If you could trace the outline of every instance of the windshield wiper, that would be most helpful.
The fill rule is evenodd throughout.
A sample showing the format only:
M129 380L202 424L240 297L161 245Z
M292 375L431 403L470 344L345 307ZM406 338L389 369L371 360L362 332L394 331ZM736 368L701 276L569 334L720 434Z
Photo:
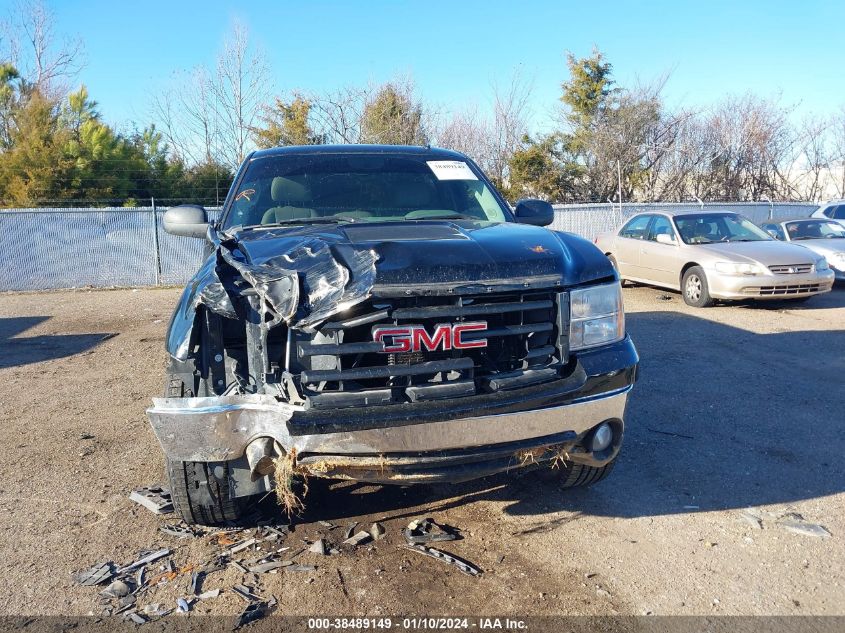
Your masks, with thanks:
M341 216L336 216L319 217L301 218L291 218L270 223L266 223L254 225L238 225L230 227L225 230L226 234L230 235L239 231L263 229L289 225L304 224L333 224L343 222L356 222L358 219L350 216Z
M409 218L406 215L406 220L418 220L441 219L452 219L477 220L481 219L477 217L465 214L448 212L449 213L427 215Z

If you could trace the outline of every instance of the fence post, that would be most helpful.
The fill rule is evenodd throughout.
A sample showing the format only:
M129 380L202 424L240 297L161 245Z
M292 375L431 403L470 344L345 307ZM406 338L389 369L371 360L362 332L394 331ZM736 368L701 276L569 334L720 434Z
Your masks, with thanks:
M161 285L161 269L160 248L158 230L158 223L156 206L154 198L151 198L151 202L153 222L154 252L155 274L155 285L157 286Z

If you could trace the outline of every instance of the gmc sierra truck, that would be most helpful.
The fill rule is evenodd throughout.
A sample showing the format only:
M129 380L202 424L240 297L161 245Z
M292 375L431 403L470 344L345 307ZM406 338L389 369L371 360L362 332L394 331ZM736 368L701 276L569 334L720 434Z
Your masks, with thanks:
M147 416L165 453L174 504L187 523L218 524L242 519L263 495L286 482L275 481L280 462L295 475L394 484L458 482L521 468L547 468L567 487L596 483L610 472L622 444L626 400L636 378L638 355L626 329L618 277L607 257L585 238L544 228L553 222L553 207L541 200L520 200L512 210L474 162L458 152L426 147L349 145L276 148L252 153L239 168L218 220L210 223L205 208L189 205L168 209L162 220L168 233L205 239L207 259L185 289L170 322L166 340L169 361L164 398L155 398Z

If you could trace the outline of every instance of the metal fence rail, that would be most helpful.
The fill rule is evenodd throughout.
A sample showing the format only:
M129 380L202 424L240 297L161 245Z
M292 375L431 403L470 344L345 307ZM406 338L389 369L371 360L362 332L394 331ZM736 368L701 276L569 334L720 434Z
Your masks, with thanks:
M12 209L0 211L0 291L93 287L125 287L186 284L202 262L203 241L172 236L162 230L163 209L142 208L30 209ZM622 206L606 204L557 205L553 229L577 233L592 240L598 233L616 228L626 217L643 210L666 208L697 210L698 204L626 204ZM713 204L704 207L739 212L760 223L771 214L776 218L809 216L818 206L807 204L768 204L746 203ZM209 210L211 220L219 218L220 210Z

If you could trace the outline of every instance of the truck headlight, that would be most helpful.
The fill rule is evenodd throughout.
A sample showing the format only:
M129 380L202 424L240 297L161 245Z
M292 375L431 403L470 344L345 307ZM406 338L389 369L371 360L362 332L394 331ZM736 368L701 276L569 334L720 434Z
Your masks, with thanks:
M625 335L625 327L621 288L619 281L612 283L572 290L569 294L570 314L569 347L572 351L608 344L623 339Z
M719 262L715 263L715 268L719 273L731 275L758 275L765 274L765 269L758 264L754 263Z

